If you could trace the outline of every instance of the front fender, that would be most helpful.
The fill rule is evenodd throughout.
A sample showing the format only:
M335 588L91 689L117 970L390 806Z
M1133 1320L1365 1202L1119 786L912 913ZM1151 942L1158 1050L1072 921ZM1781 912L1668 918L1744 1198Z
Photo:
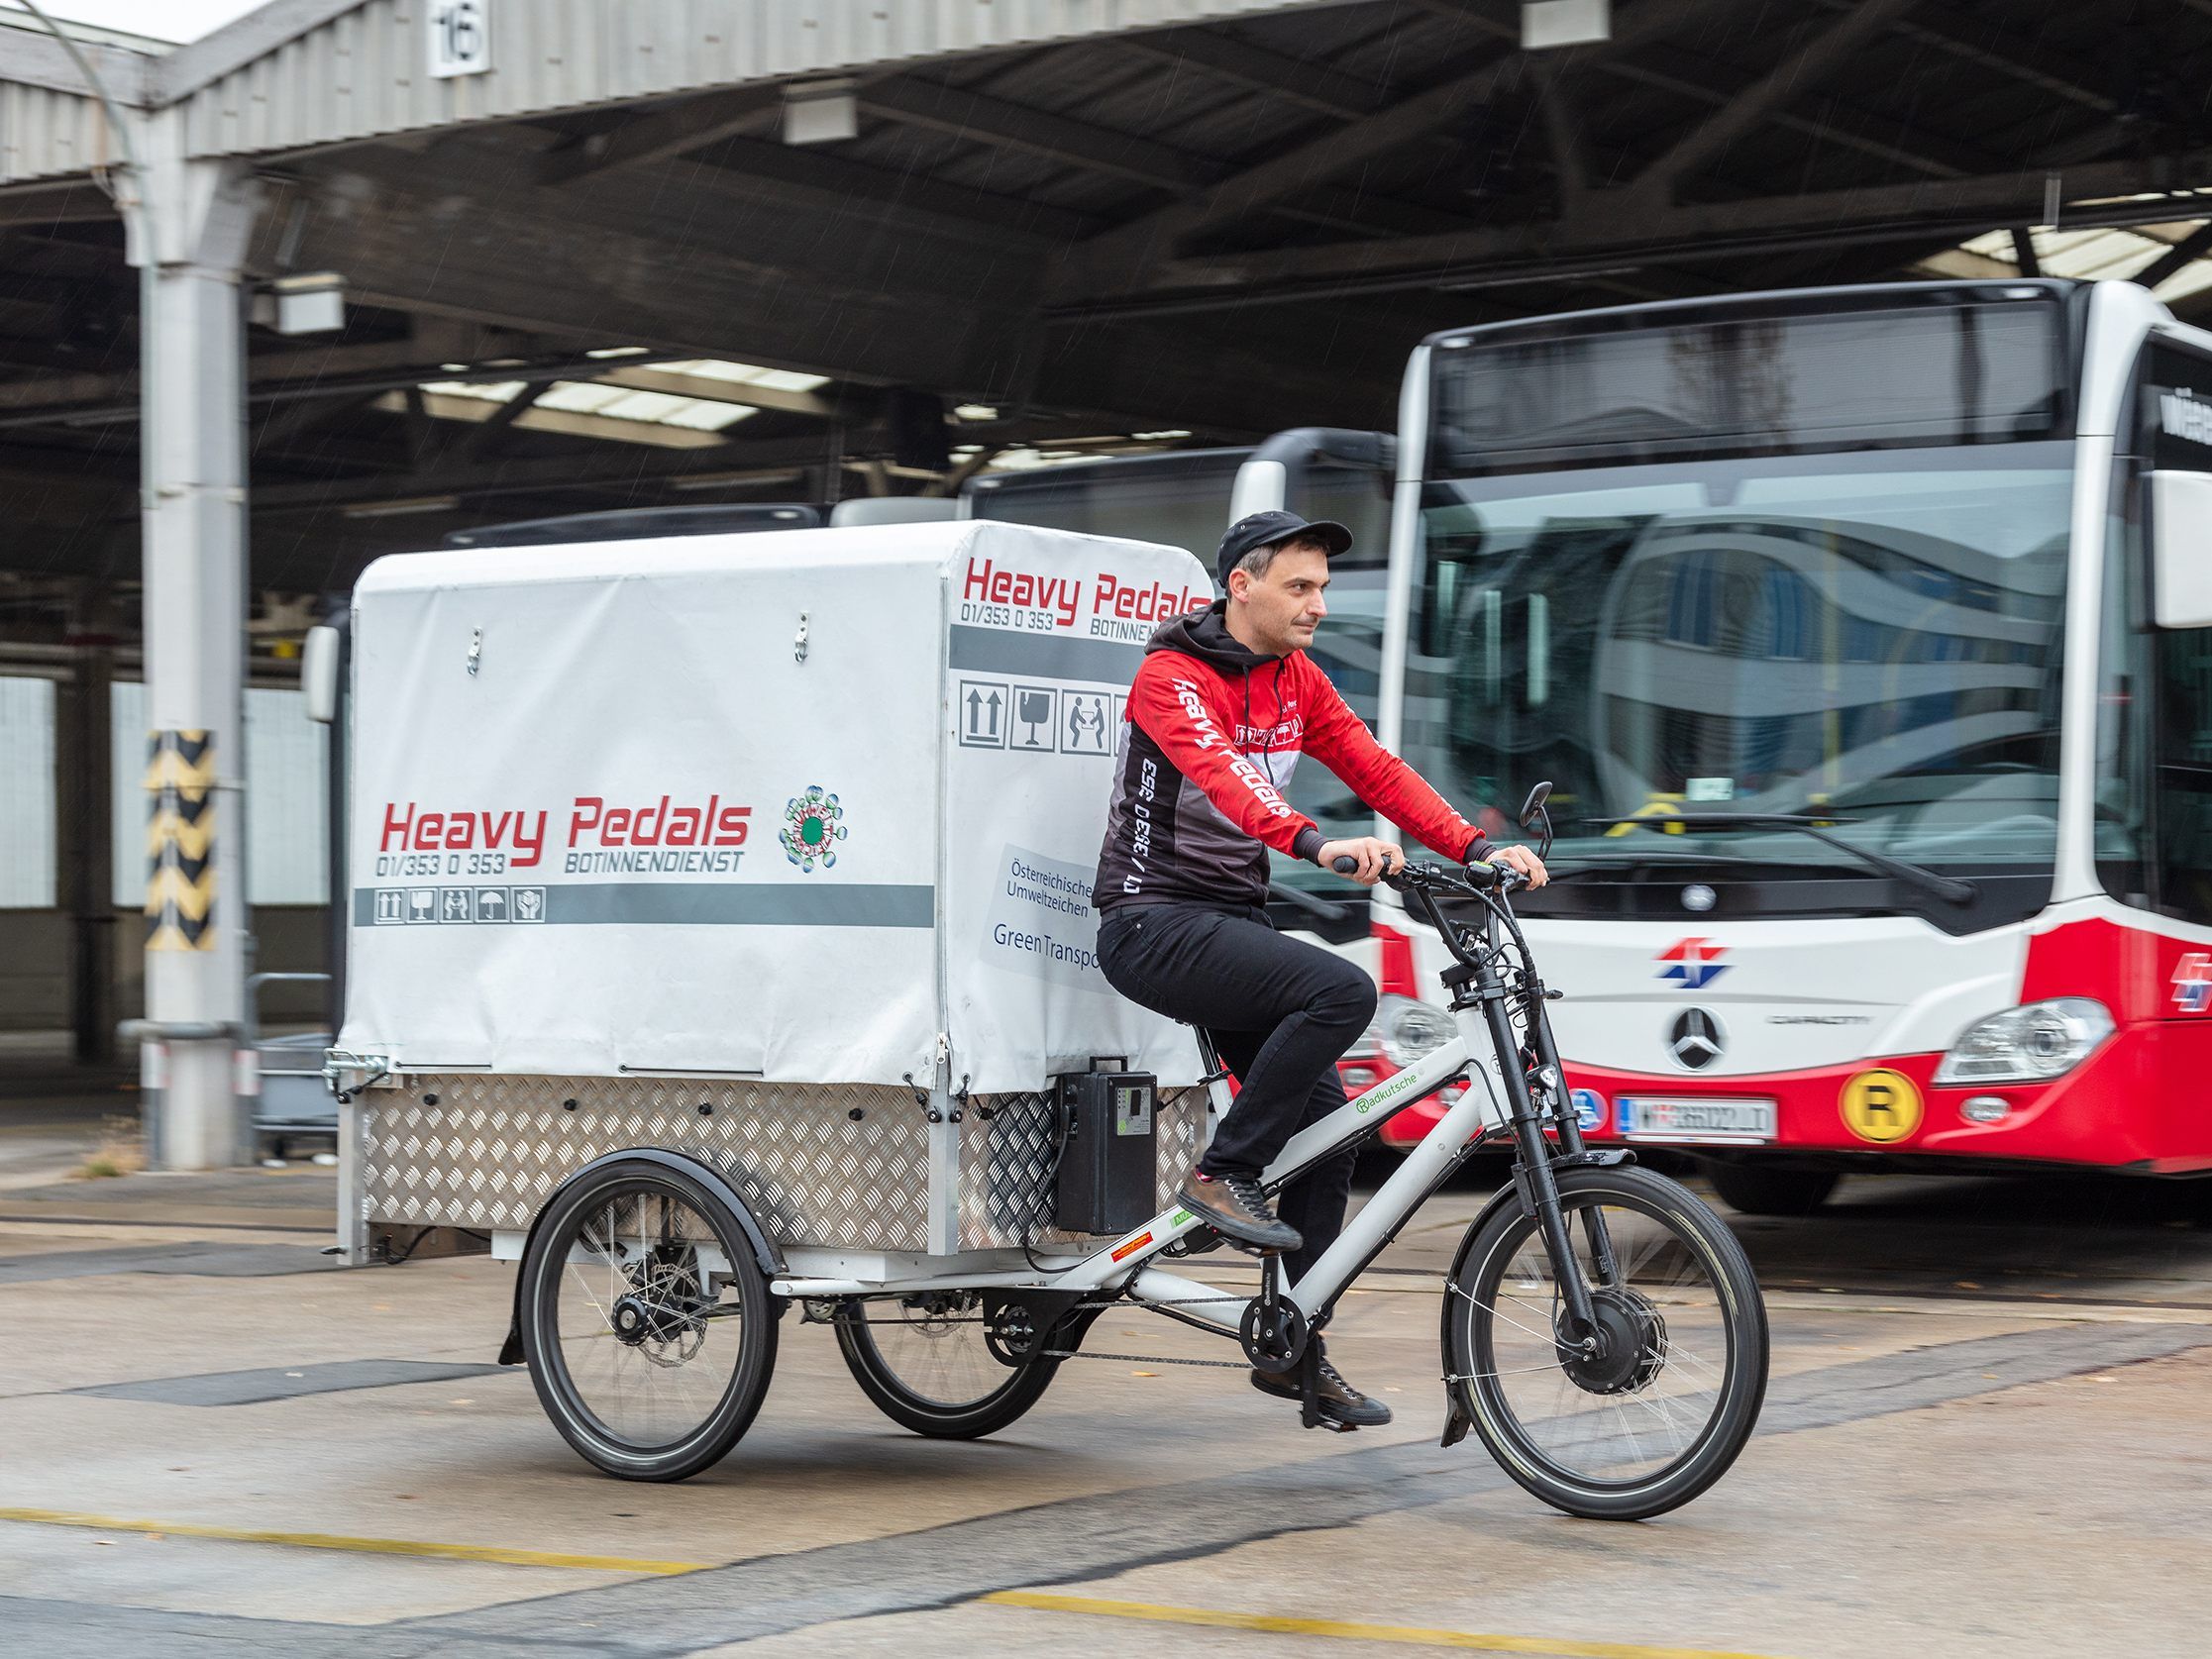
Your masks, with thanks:
M579 1168L564 1180L533 1216L522 1252L526 1260L546 1214L560 1195L578 1182L612 1165L624 1162L643 1162L678 1171L700 1183L727 1207L745 1233L764 1275L773 1279L785 1271L781 1256L746 1203L719 1172L702 1160L683 1152L660 1147L635 1147L607 1153ZM518 1263L510 1314L510 1329L495 1361L504 1367L520 1364L527 1358L521 1338L520 1305L522 1278ZM787 1304L777 1301L779 1311Z

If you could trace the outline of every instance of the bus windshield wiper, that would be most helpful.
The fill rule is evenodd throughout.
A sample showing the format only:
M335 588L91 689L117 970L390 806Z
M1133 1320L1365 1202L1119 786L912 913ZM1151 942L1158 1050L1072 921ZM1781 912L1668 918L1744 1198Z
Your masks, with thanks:
M1951 904L1965 905L1979 895L1973 882L1945 876L1924 867L1890 857L1830 834L1823 826L1856 821L1845 817L1780 813L1740 812L1686 812L1634 817L1596 818L1583 820L1594 826L1633 826L1664 830L1667 825L1679 825L1687 829L1767 828L1795 830L1845 853L1871 868Z

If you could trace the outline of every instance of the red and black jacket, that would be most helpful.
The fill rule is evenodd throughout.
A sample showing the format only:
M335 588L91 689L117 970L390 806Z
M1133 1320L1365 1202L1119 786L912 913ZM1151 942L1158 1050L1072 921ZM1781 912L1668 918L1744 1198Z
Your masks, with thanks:
M1223 600L1209 609L1172 619L1155 631L1130 690L1115 766L1115 785L1093 897L1098 910L1160 902L1194 902L1232 910L1265 904L1270 848L1313 862L1326 837L1289 803L1284 792L1302 756L1311 754L1384 817L1443 857L1462 861L1482 856L1485 838L1401 760L1385 751L1304 651L1281 659L1252 653L1228 634Z

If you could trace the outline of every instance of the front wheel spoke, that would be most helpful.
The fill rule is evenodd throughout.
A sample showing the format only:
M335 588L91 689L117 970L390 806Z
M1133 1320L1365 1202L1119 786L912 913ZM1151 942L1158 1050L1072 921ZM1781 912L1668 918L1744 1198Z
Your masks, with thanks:
M1478 1300L1469 1294L1462 1291L1461 1295L1466 1296L1471 1305L1478 1310L1486 1312L1496 1319L1536 1340L1550 1343L1557 1340L1552 1334L1524 1323L1505 1314L1495 1303L1486 1304Z

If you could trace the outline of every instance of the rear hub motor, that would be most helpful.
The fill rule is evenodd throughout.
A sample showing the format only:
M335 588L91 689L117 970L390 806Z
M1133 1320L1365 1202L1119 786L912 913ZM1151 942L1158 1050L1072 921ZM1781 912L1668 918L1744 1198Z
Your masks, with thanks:
M1634 1393L1648 1385L1663 1368L1666 1342L1665 1321L1651 1301L1633 1290L1609 1287L1592 1292L1593 1327L1589 1344L1569 1339L1563 1320L1557 1338L1560 1361L1569 1378L1586 1392L1603 1395Z

